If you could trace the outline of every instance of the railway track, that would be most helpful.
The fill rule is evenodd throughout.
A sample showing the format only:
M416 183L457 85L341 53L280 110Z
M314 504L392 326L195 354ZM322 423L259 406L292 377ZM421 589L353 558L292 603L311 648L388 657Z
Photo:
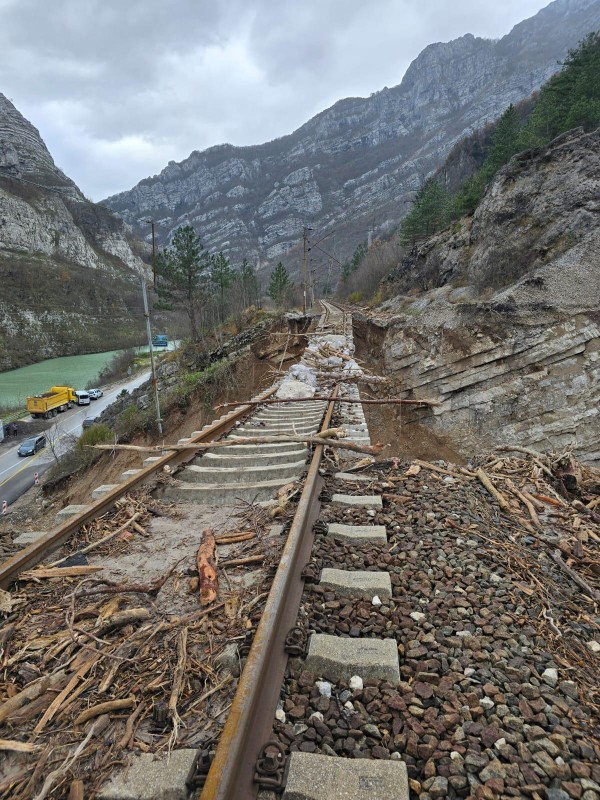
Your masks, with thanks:
M357 761L296 751L289 759L285 745L274 737L273 725L289 658L302 661L301 671L316 681L363 680L359 675L396 685L400 679L397 645L390 639L343 639L313 632L309 638L307 627L298 617L305 579L314 580L318 577L310 568L315 530L325 530L333 539L362 544L372 542L380 546L386 542L384 526L372 525L368 515L360 527L344 523L344 510L351 508L370 514L381 507L381 496L345 494L344 483L356 489L358 479L350 474L337 473L340 491L332 496L325 495L327 507L338 509L340 522L323 523L320 518L323 502L323 448L316 446L275 579L230 712L200 795L201 800L247 800L257 797L267 798L283 792L283 798L369 797L378 800L409 797L406 770L402 761ZM392 596L389 574L348 570L340 563L341 569L326 569L321 576L320 586L341 596L352 595L372 601L377 591L385 598ZM319 329L326 341L332 341L347 353L353 352L351 318L344 309L325 302L326 317ZM359 405L344 405L341 412L333 399L328 405L322 430L330 426L335 415L351 440L370 443L364 416ZM355 384L341 384L335 389L349 398L360 399ZM333 364L319 364L320 371L339 366L335 358ZM206 770L209 758L198 769Z
M337 411L335 400L293 403L293 399L315 393L359 399L355 383L339 384L325 377L349 367L359 369L352 359L352 320L343 308L323 301L323 315L302 360L283 381L178 443L192 445L231 436L231 444L200 456L193 450L175 450L146 458L141 468L125 471L119 484L105 484L94 489L90 505L68 507L57 513L58 526L0 565L0 587L7 588L26 570L30 570L69 540L74 533L112 509L121 499L167 469L174 477L154 493L170 503L234 505L241 500L250 503L270 500L277 491L302 478L309 452L305 444L270 442L238 445L238 437L250 437L257 442L276 436L309 436L331 428L334 412L337 426L344 426L348 440L368 445L370 439L360 405L347 405ZM314 446L298 504L273 583L257 630L216 753L201 753L189 785L202 790L201 798L255 798L262 781L256 781L256 762L263 760L263 784L270 785L270 754L261 753L262 745L269 740L288 656L286 638L295 626L304 583L302 571L310 556L313 526L319 519L323 446ZM261 406L261 401L281 396L281 403ZM394 770L403 779L401 765L394 765ZM313 637L313 652L321 639ZM358 454L341 450L343 454L354 457ZM206 776L207 761L213 765Z
M340 373L359 369L352 357L352 320L343 308L324 302L324 313L300 363L272 388L181 441L187 448L149 457L141 468L125 472L121 484L97 487L92 504L64 510L64 522L0 566L0 585L13 588L20 575L63 544L150 480L174 522L138 543L138 562L157 560L157 581L69 587L48 590L23 614L17 648L6 650L12 623L0 627L0 653L7 700L0 704L1 748L20 745L36 762L0 761L0 798L97 796L103 800L276 800L331 800L423 798L532 798L597 800L600 795L600 748L591 734L590 711L578 695L574 676L596 696L593 665L572 658L558 633L559 655L544 636L550 621L533 603L538 590L527 585L531 577L558 609L565 589L560 573L552 578L535 538L522 548L517 539L532 528L499 516L493 500L471 471L419 462L408 468L378 464L356 473L350 461L363 458L354 451L315 444L310 453L304 443L273 441L342 427L351 442L369 446L369 434L360 403L339 403L339 399L361 400L355 382L340 380ZM183 604L181 587L190 571L177 573L167 598L162 587L182 559L171 553L189 535L195 546L182 552L188 565L198 542L202 515L189 509L241 507L254 530L241 536L259 542L258 550L228 553L217 565L226 578L216 603L201 610L194 594ZM272 504L302 494L283 516L285 535L269 539ZM258 563L263 573L238 573L237 581L253 578L251 595L237 595L229 564ZM558 616L566 636L570 618L583 631L579 607L569 599ZM589 626L574 652L596 653L595 628ZM110 571L131 555L123 548L99 561ZM221 447L200 457L192 445L219 439ZM14 596L23 604L37 586L20 582ZM232 662L244 669L218 666L227 646L234 649ZM510 465L509 474L532 480L528 465ZM515 580L510 571L522 569L534 542L535 557ZM105 590L111 600L94 603L94 592ZM229 534L219 535L218 549L225 554ZM509 556L498 561L497 546Z

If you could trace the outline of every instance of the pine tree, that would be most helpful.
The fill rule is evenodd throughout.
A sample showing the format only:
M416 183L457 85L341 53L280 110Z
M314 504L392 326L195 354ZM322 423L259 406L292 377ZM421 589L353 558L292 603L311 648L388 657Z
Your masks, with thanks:
M351 274L356 271L368 252L368 246L366 240L357 245L349 262L345 262L342 268L342 275L341 277L343 281L347 281Z
M192 341L197 342L201 339L198 322L210 261L209 257L193 227L187 224L177 229L170 245L157 254L156 269L158 277L157 290L160 296L169 302L184 305L189 318Z
M492 177L499 169L507 163L513 155L521 149L520 140L521 124L515 107L511 104L503 113L497 122L490 143L487 155L482 169L487 176Z
M409 214L404 218L401 224L401 241L405 244L411 244L421 238L425 238L441 228L445 223L447 218L448 192L433 178L429 178L418 191Z
M246 308L257 303L258 299L258 279L252 267L246 258L244 258L239 271L238 276L240 282L242 297L242 301L244 308Z
M565 61L563 70L549 80L542 89L533 111L525 127L523 139L523 146L538 146L546 143L561 133L578 126L583 126L590 131L600 123L600 32L592 32L575 49L570 51Z
M231 287L235 279L235 272L231 266L229 259L228 259L221 250L218 254L212 256L211 261L211 279L217 290L219 303L219 318L222 323L225 317L225 298L227 290Z
M292 286L288 272L280 260L272 273L270 279L267 294L273 299L277 306L283 305L286 296L289 290Z

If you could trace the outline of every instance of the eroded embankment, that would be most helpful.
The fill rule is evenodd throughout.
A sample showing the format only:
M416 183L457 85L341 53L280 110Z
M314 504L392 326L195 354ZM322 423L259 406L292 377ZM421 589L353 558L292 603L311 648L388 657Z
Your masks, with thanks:
M407 406L391 405L365 405L363 408L373 442L380 442L387 445L382 456L386 458L392 457L407 458L442 459L462 464L467 456L460 447L460 439L437 432L427 422L421 423L419 419L431 417L430 411L424 410L407 410ZM385 376L387 368L384 350L386 346L386 329L363 317L356 316L354 320L354 338L357 358L366 364L371 372ZM397 380L392 377L389 386L377 385L372 393L364 386L363 396L381 398L388 396L399 396L402 387Z

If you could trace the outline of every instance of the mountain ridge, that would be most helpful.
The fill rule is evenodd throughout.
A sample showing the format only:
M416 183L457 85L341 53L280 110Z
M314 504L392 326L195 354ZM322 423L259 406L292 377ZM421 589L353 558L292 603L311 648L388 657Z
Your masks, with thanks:
M6 370L51 357L114 349L140 343L143 329L143 317L138 313L139 275L145 266L140 256L140 247L123 221L107 209L86 199L74 182L57 167L39 132L4 95L0 93L0 287L0 370Z
M510 104L528 97L558 68L557 61L595 26L600 27L600 0L556 0L533 17L522 22L497 41L466 34L450 42L429 44L413 61L399 85L376 92L367 98L344 98L319 113L291 133L265 143L240 147L226 143L191 153L184 161L170 163L157 175L144 179L131 189L106 199L103 203L123 217L146 240L149 234L146 218L154 217L159 245L166 243L178 225L192 223L211 251L223 249L236 264L245 256L257 264L271 266L282 257L294 272L300 266L302 227L307 225L325 232L337 228L333 256L342 262L374 226L375 234L388 232L403 216L404 206L424 178L438 168L456 141L498 116ZM320 269L328 258L313 251L312 266Z

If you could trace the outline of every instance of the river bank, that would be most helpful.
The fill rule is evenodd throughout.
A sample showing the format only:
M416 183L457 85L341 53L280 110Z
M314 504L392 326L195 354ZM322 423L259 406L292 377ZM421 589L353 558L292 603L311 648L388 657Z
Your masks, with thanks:
M116 355L125 352L124 350L111 350L106 352L54 358L12 370L0 373L0 410L4 412L24 408L26 397L46 391L53 385L67 385L76 388L83 388L96 381L100 373ZM147 346L135 348L136 355L141 355L148 352ZM178 342L171 342L168 349L170 350L177 346Z

